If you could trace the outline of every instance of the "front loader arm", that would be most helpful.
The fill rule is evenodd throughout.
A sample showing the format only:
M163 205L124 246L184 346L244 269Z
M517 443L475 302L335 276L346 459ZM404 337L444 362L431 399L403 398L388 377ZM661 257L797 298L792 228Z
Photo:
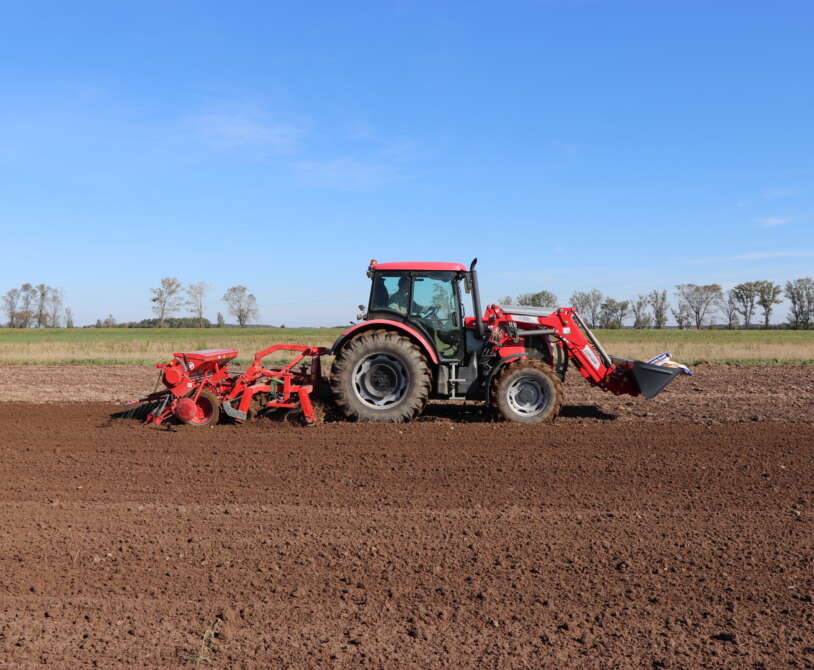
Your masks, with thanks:
M549 317L540 317L540 322L554 331L552 335L560 340L564 345L570 362L574 364L584 378L593 384L617 394L626 393L635 395L634 388L628 388L624 379L627 375L618 375L618 368L579 315L572 308L566 307L555 310ZM525 329L521 328L518 333L523 336Z
M641 394L651 398L658 394L678 373L678 369L662 367L643 362L612 357L608 354L577 312L571 307L559 308L551 312L528 312L518 308L514 314L511 307L492 305L487 312L487 320L494 325L503 325L517 338L540 336L553 337L562 343L569 360L589 383L617 395L625 394L635 396Z

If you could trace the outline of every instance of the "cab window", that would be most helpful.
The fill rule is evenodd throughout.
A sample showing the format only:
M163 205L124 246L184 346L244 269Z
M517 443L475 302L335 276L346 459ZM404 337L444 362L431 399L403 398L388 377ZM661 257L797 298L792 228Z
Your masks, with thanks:
M372 287L370 306L370 311L387 310L394 311L406 316L409 297L410 278L408 273L376 273Z
M425 275L418 274L414 277L412 303L409 316L419 321L433 338L439 354L444 358L457 358L460 352L462 336L458 303L455 288L454 273L439 272Z

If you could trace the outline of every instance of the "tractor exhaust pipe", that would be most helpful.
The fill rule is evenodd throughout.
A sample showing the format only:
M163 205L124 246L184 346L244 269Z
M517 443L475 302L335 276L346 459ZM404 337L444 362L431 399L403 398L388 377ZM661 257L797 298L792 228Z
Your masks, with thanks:
M474 258L471 263L469 272L472 289L473 302L475 314L475 321L479 339L485 339L485 331L483 321L483 313L481 309L481 305L479 291L479 287L475 268L477 263L477 258Z

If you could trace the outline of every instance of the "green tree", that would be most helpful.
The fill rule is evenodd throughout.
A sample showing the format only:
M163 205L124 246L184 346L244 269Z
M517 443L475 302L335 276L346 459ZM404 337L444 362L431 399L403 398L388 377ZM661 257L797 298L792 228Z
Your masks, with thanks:
M624 324L624 320L628 317L630 305L628 301L620 301L607 297L602 305L599 317L599 323L601 328L610 329L618 329L622 328Z
M666 290L652 290L648 297L653 313L653 321L656 329L661 329L667 325L669 305Z
M34 322L35 316L35 305L37 297L37 290L31 283L24 283L20 288L20 308L17 315L18 327L27 328Z
M763 311L764 323L764 329L769 329L771 315L774 306L781 303L782 287L767 280L758 281L758 293L757 302Z
M7 316L7 324L9 328L14 328L18 326L17 320L18 318L18 304L20 296L20 289L13 288L4 294L3 299L3 308Z
M786 282L785 291L786 296L791 303L789 314L788 321L792 328L797 329L806 329L810 327L814 321L814 279L809 277L806 277Z
M160 287L150 289L152 295L151 302L154 304L152 309L159 322L159 327L163 327L166 318L174 315L182 307L183 299L181 295L182 287L181 283L174 277L162 277Z
M257 319L258 315L258 309L256 299L254 295L248 293L248 289L244 286L238 285L228 289L223 297L223 301L226 303L229 313L236 318L240 327L245 327L248 323Z
M47 327L48 323L48 300L51 288L44 284L40 284L35 287L36 293L36 306L35 310L36 314L35 321L37 327L42 328Z
M686 302L680 299L677 308L678 309L671 308L671 312L676 322L679 329L685 329L689 327L691 322L691 317L689 308Z
M734 289L729 289L726 293L726 299L721 301L720 309L726 318L728 329L734 329L739 325L738 312L738 303L735 296Z
M204 328L205 297L208 291L208 285L204 282L198 282L187 286L186 291L187 295L186 304L190 311L197 319L199 328Z
M653 316L647 311L650 304L649 296L645 295L639 295L634 301L630 301L630 308L634 317L633 329L646 329L651 327L653 323Z
M521 294L517 299L518 304L524 306L530 306L548 308L552 308L557 306L558 302L557 296L551 292L546 290L545 290L534 293Z
M722 293L721 286L717 284L702 285L688 284L677 285L677 292L681 300L685 303L697 329L701 329L706 321L715 311L722 298Z
M48 286L47 306L46 316L47 326L55 328L59 328L62 317L64 296L62 290Z
M589 322L591 328L598 328L599 321L599 317L604 299L603 294L597 289L593 289L588 292L578 291L573 293L570 298L570 303L578 313Z
M732 296L738 312L743 318L744 328L749 329L755 308L757 303L759 291L759 282L743 282L733 287L732 292Z

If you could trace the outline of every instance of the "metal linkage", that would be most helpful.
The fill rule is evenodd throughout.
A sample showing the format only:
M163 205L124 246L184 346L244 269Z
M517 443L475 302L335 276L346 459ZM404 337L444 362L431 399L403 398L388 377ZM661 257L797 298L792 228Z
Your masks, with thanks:
M236 419L244 421L255 398L260 394L268 394L269 400L261 404L263 408L301 408L306 425L313 425L315 419L313 405L309 396L322 375L320 357L328 352L326 348L287 344L278 344L267 348L255 354L255 359L245 372L235 379L232 389L224 398L224 404L230 404L239 398ZM263 366L262 359L279 351L296 352L294 359L284 366L267 368ZM311 360L310 367L302 363L309 356ZM300 371L294 368L302 364Z

